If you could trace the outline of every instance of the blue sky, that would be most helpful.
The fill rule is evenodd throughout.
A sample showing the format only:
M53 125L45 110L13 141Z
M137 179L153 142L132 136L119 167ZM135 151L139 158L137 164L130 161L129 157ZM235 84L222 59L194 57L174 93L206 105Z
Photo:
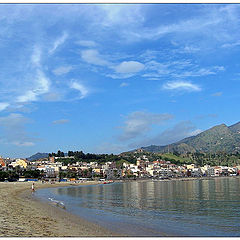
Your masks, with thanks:
M37 152L80 150L97 153L117 153L153 144L164 145L201 132L215 125L223 123L230 125L240 121L240 115L238 111L240 79L240 5L232 4L98 4L17 4L0 4L0 13L0 155L12 157L27 157Z

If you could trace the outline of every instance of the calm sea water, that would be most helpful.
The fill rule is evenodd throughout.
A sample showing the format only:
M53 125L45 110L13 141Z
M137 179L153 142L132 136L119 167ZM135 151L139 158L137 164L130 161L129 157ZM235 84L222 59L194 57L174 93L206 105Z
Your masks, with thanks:
M82 186L64 187L38 190L36 194L41 198L47 200L50 198L64 202L67 210L117 233L132 236L219 236L240 236L240 178L233 177L231 178L216 178L208 180L204 179L187 181L169 181L163 182L159 181L137 182L116 183L105 185Z

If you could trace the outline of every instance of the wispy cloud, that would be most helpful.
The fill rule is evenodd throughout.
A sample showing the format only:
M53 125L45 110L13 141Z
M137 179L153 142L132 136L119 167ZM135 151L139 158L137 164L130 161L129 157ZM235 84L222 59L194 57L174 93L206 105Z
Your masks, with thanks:
M31 60L32 64L36 66L36 67L40 67L41 65L41 57L42 53L39 46L35 46L33 52L32 57L31 55Z
M70 87L71 88L76 90L80 92L80 94L81 94L79 98L82 99L86 97L89 93L89 89L81 83L77 82L71 82Z
M174 143L188 137L196 135L202 132L202 130L196 128L192 122L190 121L183 121L178 123L171 128L169 128L162 132L154 136L155 137L146 138L138 142L131 143L128 147L139 147L151 145L156 145L163 146L165 145Z
M140 23L144 22L144 17L141 10L142 6L140 5L120 5L104 4L100 6L100 9L103 10L102 16L103 16L102 20L99 24L105 27L114 27L118 26L118 28L121 28L129 25L133 27L140 24Z
M110 64L105 58L102 54L101 56L100 54L97 50L93 49L88 49L90 50L85 50L81 51L81 56L84 61L90 64L102 66L108 66Z
M0 127L1 133L1 140L6 144L12 144L18 146L33 146L36 139L28 135L25 129L25 125L30 122L30 120L21 114L16 113L12 113L7 116L1 117L0 118L0 123L1 129Z
M225 40L225 38L229 38L229 33L233 29L227 30L225 25L229 26L232 22L232 27L235 26L237 21L238 21L237 16L238 17L234 10L237 8L234 4L229 15L230 8L226 7L216 7L208 8L208 11L202 12L202 14L182 20L174 22L170 24L161 23L157 26L151 28L149 27L133 28L129 31L130 30L126 31L124 35L133 41L137 41L145 39L156 40L164 37L168 35L172 34L175 38L185 40L184 35L190 36L201 36L198 41L201 41L203 35L214 39L221 42ZM211 30L211 36L209 33Z
M195 53L201 50L199 47L196 47L192 45L187 45L182 48L178 50L179 52L184 53Z
M68 37L68 35L65 31L62 35L62 36L55 40L54 44L53 42L53 47L49 50L49 54L53 54L57 49L57 48L65 42Z
M199 66L188 59L184 59L182 60L166 61L160 62L153 60L146 62L145 67L146 65L146 72L141 76L148 78L148 79L153 78L162 78L164 77L173 78L198 77L211 75L215 75L225 70L226 69L222 66L213 66L205 68Z
M210 75L214 75L218 73L216 72L223 71L226 69L222 66L215 66L211 68L206 69L208 68L202 68L190 71L185 71L177 73L173 73L172 76L175 77L183 78L188 77L198 77Z
M50 83L49 81L41 70L38 70L37 72L37 76L35 82L36 85L31 88L33 89L26 91L26 93L17 97L16 102L20 102L21 103L34 101L38 100L38 98L39 96L48 92L50 87Z
M221 92L216 92L210 95L214 97L218 97L222 96L223 93Z
M58 75L63 75L68 73L74 68L71 66L63 66L56 68L52 71L55 75L60 76Z
M36 145L35 144L34 142L30 142L24 141L23 142L19 141L13 141L12 143L17 146L22 147L28 147Z
M232 48L238 46L240 46L240 41L235 41L237 42L227 43L223 44L222 47L223 48Z
M64 124L69 122L69 119L58 119L60 120L56 120L51 123L55 124Z
M123 74L114 73L110 74L105 74L106 77L109 77L113 79L125 79L135 76L135 74L133 73Z
M196 116L196 119L203 119L212 118L216 118L219 116L216 114L204 114Z
M124 141L128 140L133 139L151 130L151 126L155 124L161 124L168 120L172 119L174 117L170 114L159 114L144 112L140 111L136 111L131 113L127 116L123 126L120 127L124 130L122 134L119 138L119 140Z
M125 87L129 86L129 83L123 82L120 84L120 87Z
M80 40L76 42L78 45L85 47L96 47L97 45L98 44L94 41L88 40Z
M0 111L2 111L6 109L9 105L9 103L4 102L0 102Z
M189 92L196 91L200 91L202 90L201 87L196 84L190 83L192 82L182 81L171 81L166 83L165 83L162 88L166 90L172 90L189 91Z

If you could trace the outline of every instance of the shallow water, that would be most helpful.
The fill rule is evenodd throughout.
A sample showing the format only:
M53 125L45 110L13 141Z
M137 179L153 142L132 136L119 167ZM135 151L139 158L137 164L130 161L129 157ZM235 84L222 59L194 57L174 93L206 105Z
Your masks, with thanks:
M233 177L231 178L220 178L183 181L156 181L116 183L104 185L80 186L66 187L43 189L37 191L37 196L46 200L50 198L61 201L65 204L67 210L117 233L132 236L218 236L240 236L240 178Z

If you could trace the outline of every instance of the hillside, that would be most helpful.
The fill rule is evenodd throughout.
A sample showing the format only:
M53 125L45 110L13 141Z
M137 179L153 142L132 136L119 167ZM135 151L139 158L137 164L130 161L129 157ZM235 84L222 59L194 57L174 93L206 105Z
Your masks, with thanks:
M32 161L38 160L39 159L48 157L49 154L47 153L39 153L39 152L27 158L27 160Z
M235 124L228 127L224 124L218 125L211 128L195 136L189 137L172 144L164 146L157 146L153 145L145 147L142 147L143 150L151 152L159 152L163 153L170 152L177 152L181 153L192 152L190 153L199 152L223 152L232 153L240 151L240 122Z

